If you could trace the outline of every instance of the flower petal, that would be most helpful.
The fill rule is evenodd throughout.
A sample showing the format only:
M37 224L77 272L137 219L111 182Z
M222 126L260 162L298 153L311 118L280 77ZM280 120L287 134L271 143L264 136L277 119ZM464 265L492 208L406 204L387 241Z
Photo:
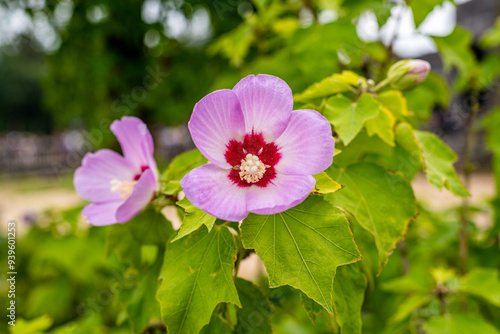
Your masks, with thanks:
M260 74L256 76L249 75L238 82L233 89L238 97L245 120L245 133L251 133L253 129L257 133L262 132L267 142L273 141L285 130L293 108L293 96L290 87L282 79L270 75Z
M153 170L147 169L149 170L144 171L134 186L132 194L126 199L118 209L116 213L116 220L121 223L125 223L134 217L147 207L154 197L156 190L156 182Z
M239 101L235 93L230 90L226 89L216 91L206 96L195 105L194 110L188 125L193 141L202 154L209 160L218 166L224 168L232 167L227 163L224 155L226 151L226 147L232 139L241 141L244 133L244 120Z
M306 175L311 175L319 173L323 171L331 165L334 152L334 140L332 136L331 126L324 116L313 110L294 110L290 119L289 124L284 132L275 142L282 156L280 161L275 167L278 171L285 174Z
M234 221L239 221L245 218L248 214L245 202L245 193L249 188L240 187L233 183L229 178L229 170L225 170L212 163L210 163L194 169L185 176L181 181L181 185L187 197L193 205L203 210L211 215L223 220Z
M127 160L131 161L139 170L144 166L150 166L152 156L154 149L152 137L146 125L139 119L135 117L122 117L122 120L116 120L111 124L110 128L117 138L121 146L123 154ZM154 167L156 168L156 163Z
M287 175L278 173L275 179L264 188L256 187L251 187L248 191L246 197L247 208L250 212L269 215L284 211L299 204L304 201L314 188L315 184L315 178L309 175Z
M114 202L100 203L91 203L86 206L82 211L82 215L86 217L89 223L89 224L99 226L109 225L117 223L116 216L116 212L118 208L122 203L122 201L112 201Z
M120 181L127 180L132 180L137 172L132 164L121 155L113 151L107 149L103 149L93 153L87 153L82 160L82 166L75 171L73 182L76 190L80 196L89 201L98 202L120 201L124 200L120 196L120 192L112 192L110 183L114 178Z

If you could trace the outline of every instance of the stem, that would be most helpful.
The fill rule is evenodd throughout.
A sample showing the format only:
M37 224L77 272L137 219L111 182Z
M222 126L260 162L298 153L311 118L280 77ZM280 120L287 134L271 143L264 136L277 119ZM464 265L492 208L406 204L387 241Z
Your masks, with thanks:
M470 189L471 176L473 169L473 150L475 138L475 133L472 128L475 115L479 112L480 108L477 85L474 78L471 85L471 101L470 112L467 118L465 126L466 138L464 150L464 158L462 167L462 171L464 176L464 185L466 189ZM470 220L469 206L470 206L469 198L465 197L462 201L462 205L461 222L459 236L459 265L460 273L463 277L467 271L468 255L468 224ZM461 305L461 309L464 313L467 308L467 295L464 294Z
M372 89L373 92L377 92L381 89L388 85L389 83L389 79L387 78L381 81L374 87Z

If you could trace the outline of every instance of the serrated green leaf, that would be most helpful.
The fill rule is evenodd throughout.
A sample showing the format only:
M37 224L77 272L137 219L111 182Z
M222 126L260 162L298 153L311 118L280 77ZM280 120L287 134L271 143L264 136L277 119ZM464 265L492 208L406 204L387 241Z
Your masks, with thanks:
M310 298L304 293L300 291L300 296L301 302L305 310L308 317L315 326L316 323L317 316L323 309L323 307Z
M156 295L160 303L163 322L168 327L168 332L173 334L186 333L198 333L205 324L209 323L214 308L221 302L232 303L241 307L232 275L237 251L233 236L226 226L217 225L209 234L205 229L201 229L174 243L168 243L160 276L161 284Z
M284 212L268 216L264 215L250 214L243 222L241 226L243 244L245 248L254 248L266 267L269 277L269 283L271 287L275 287L288 284L302 291L325 308L332 315L333 309L331 297L335 273L338 266L355 262L360 259L360 254L354 242L348 222L343 213L319 196L312 195L299 205Z
M353 102L347 98L341 95L332 97L328 99L325 106L325 110L323 114L334 127L335 130L346 146L357 136L366 121L377 116L379 112L379 106L371 94L363 93L357 102Z
M492 304L500 307L500 286L499 271L491 268L473 268L467 275L460 280L459 290L483 298Z
M366 277L362 274L357 265L350 265L346 266L343 266L338 269L334 282L333 302L335 307L336 321L339 326L340 326L342 334L356 334L361 333L362 326L361 315L361 309L363 302L367 281Z
M196 149L190 151L184 152L174 158L167 169L162 173L161 180L162 184L161 188L161 192L167 195L172 195L177 193L181 191L180 180L190 171L195 168L207 163L207 159Z
M402 303L398 305L397 311L389 318L388 322L391 323L401 322L407 318L417 309L421 307L430 301L432 295L421 295L417 294L413 295L407 297Z
M335 205L349 211L363 227L374 236L379 256L378 266L380 271L384 266L390 254L398 241L404 238L409 223L416 217L417 211L413 190L406 179L400 175L390 173L382 167L369 163L358 163L342 169L332 166L326 171L332 178L345 186L344 190L324 196Z
M458 158L456 154L444 143L435 135L429 132L414 130L414 136L417 139L422 150L422 154L424 162L424 169L428 181L438 189L441 190L443 186L449 190L454 194L461 197L467 197L471 195L461 182L453 166L453 164Z
M315 178L316 182L313 192L317 194L322 194L333 193L343 188L343 186L330 178L325 172L323 172L312 176Z
M259 289L251 282L240 278L236 278L235 283L241 303L242 307L243 308L237 309L237 324L235 330L236 333L254 334L263 334L272 333L272 331L269 316L271 315L272 311L269 301Z
M189 234L199 229L203 224L207 227L209 232L211 231L217 218L208 214L202 210L193 206L191 202L185 196L182 200L177 202L176 204L184 209L185 211L184 217L180 228L176 236L172 241L173 242L180 239Z
M379 113L377 117L367 120L365 125L368 135L371 136L375 135L375 134L390 146L395 147L394 138L394 127L396 122L396 118L389 109L382 106L379 109Z
M401 118L409 116L406 98L404 96L401 91L389 90L378 94L376 98L378 102L387 108L394 113L397 117Z
M481 318L480 317L464 314L448 314L443 316L433 318L428 322L424 324L424 328L428 334L469 334L473 333L488 334L499 334L500 332L493 326Z

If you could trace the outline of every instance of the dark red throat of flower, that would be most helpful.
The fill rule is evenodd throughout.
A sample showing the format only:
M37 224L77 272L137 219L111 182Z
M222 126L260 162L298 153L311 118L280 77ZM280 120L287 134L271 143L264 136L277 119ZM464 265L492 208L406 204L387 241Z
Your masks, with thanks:
M265 187L272 180L276 177L276 172L274 166L281 160L281 155L276 144L266 142L261 132L257 134L253 132L245 135L243 142L239 142L235 140L231 140L226 147L225 158L228 163L233 167L228 176L234 183L241 187L249 187L253 185L260 187Z
M134 177L134 181L140 180L139 179L144 172L145 171L150 168L148 167L150 166L141 166L141 172L135 175Z

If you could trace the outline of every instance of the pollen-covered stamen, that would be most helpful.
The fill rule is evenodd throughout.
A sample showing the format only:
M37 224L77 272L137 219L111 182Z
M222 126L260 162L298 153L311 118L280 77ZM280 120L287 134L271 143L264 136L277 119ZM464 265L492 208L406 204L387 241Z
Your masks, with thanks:
M110 180L111 190L113 192L119 191L121 193L120 196L121 198L125 199L129 197L132 194L134 186L137 182L138 181L127 181L129 180L124 181L120 181L116 179Z
M241 180L245 180L249 183L255 183L259 181L263 176L266 170L266 166L261 162L258 156L251 154L247 154L245 158L241 160L240 170L239 175Z

